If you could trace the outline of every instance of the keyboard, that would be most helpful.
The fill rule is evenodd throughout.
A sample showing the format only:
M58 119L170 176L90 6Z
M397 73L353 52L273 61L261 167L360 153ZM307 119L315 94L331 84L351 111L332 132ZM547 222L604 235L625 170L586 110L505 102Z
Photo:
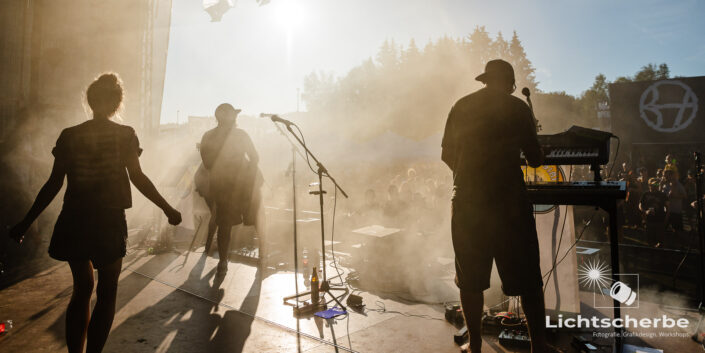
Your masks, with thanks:
M607 164L610 156L610 138L612 134L607 132L575 126L562 133L550 135L538 135L538 140L543 150L544 156L544 165L592 165L597 166ZM523 152L521 158L522 165L526 164Z
M571 205L598 205L606 201L622 199L626 198L626 182L622 181L577 181L575 182L527 182L526 185L530 201L534 204L543 204L552 205L556 204Z

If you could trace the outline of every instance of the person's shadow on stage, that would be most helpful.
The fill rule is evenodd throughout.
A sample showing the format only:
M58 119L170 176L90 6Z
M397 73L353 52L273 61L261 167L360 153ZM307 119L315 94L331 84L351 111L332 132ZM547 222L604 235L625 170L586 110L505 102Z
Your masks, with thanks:
M221 287L227 277L217 276L215 268L203 274L207 257L201 255L189 273L188 279L178 288L173 289L169 294L156 303L133 315L112 330L106 346L105 352L139 351L139 345L144 345L144 349L166 352L200 351L205 352L242 352L245 344L250 335L252 325L259 303L261 284L261 271L257 270L249 291L240 306L236 309L221 304L227 289ZM193 291L193 287L201 289L208 285L212 278L213 282L204 293L204 290Z

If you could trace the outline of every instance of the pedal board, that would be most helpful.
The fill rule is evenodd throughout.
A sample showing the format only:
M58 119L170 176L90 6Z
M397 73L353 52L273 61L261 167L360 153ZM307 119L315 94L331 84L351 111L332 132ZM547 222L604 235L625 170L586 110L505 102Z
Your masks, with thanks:
M445 305L445 318L449 323L453 324L457 328L462 328L465 324L462 309L459 305Z
M515 330L503 329L498 336L500 344L506 347L517 348L530 348L530 338L527 332L519 330Z

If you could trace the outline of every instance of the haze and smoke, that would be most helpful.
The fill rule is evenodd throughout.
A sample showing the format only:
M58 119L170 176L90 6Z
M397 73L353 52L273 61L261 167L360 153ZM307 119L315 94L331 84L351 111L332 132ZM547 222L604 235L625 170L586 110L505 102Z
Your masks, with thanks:
M540 92L533 65L520 40L521 33L491 33L482 26L462 37L418 38L402 44L390 38L376 52L340 77L316 70L303 80L301 96L307 111L282 115L300 125L310 147L351 196L347 200L338 195L336 214L336 239L344 237L354 244L369 243L351 257L369 258L378 264L377 280L384 281L387 273L399 273L400 281L417 300L439 301L456 299L456 288L438 287L438 278L450 279L453 270L449 226L450 171L440 160L440 138L447 114L455 100L481 87L474 77L482 72L487 59L502 58L513 64L517 79L517 93L525 86L531 89L537 117L545 133L557 133L573 125L597 127L593 106L599 101L586 96L574 97L561 92ZM187 112L180 115L187 123L159 126L167 51L170 1L158 1L152 43L144 44L145 19L124 9L144 5L139 1L100 4L84 1L74 4L45 2L43 27L35 29L29 21L24 26L37 31L27 48L16 48L18 52L30 51L39 61L15 66L20 76L35 77L33 87L25 89L13 104L32 107L19 109L13 126L5 126L2 160L3 225L11 225L23 215L48 175L54 158L49 154L61 129L90 118L83 108L84 89L101 71L118 71L127 85L123 123L136 127L144 152L141 158L143 168L167 199L185 214L182 229L195 230L205 212L202 200L193 190L193 176L201 161L196 146L204 132L216 125L210 116L189 118ZM241 114L237 122L252 138L261 157L260 167L264 176L264 205L270 209L272 223L276 222L276 213L292 207L290 149L286 140L267 120ZM134 205L128 212L131 245L169 230L162 213L133 189ZM195 101L202 92L221 91L225 81L240 79L224 75L216 77L221 65L232 65L227 52L220 52L212 67L189 69L189 84L179 88L191 91ZM38 221L23 248L27 257L45 253L61 200L56 200ZM301 158L297 158L297 200L303 217L316 217L319 199L307 193L317 178ZM398 230L390 236L395 245L380 252L381 246L353 231L372 225ZM326 179L326 219L332 227L334 188ZM284 244L291 241L290 228L282 227L281 233L272 236ZM304 237L317 239L318 229L314 226L304 231ZM192 55L214 56L211 50L196 53L178 52L185 57ZM19 253L14 245L8 245L10 257ZM108 23L103 21L107 14L120 14ZM202 10L197 2L188 4L196 11ZM148 51L153 53L150 64L145 60ZM256 92L269 92L258 85Z

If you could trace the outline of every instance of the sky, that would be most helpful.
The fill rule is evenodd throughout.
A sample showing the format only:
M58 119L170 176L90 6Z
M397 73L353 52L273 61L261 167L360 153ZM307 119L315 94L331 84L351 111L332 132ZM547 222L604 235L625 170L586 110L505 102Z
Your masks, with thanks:
M536 70L538 88L546 92L563 91L576 96L589 87L598 73L604 73L610 81L622 75L631 75L648 63L667 63L674 76L705 76L705 1L691 0L539 0L532 1L422 0L273 0L267 5L258 6L255 0L239 0L223 17L221 22L212 22L204 9L204 0L173 0L172 17L161 119L162 123L185 121L188 115L211 115L219 103L228 102L242 109L244 114L283 113L297 111L297 89L303 89L303 77L315 71L328 72L340 77L367 58L373 57L387 38L405 46L413 37L419 46L445 35L457 38L466 37L477 26L485 26L493 38L500 30L507 39L515 29ZM305 106L301 103L299 109L305 111Z

